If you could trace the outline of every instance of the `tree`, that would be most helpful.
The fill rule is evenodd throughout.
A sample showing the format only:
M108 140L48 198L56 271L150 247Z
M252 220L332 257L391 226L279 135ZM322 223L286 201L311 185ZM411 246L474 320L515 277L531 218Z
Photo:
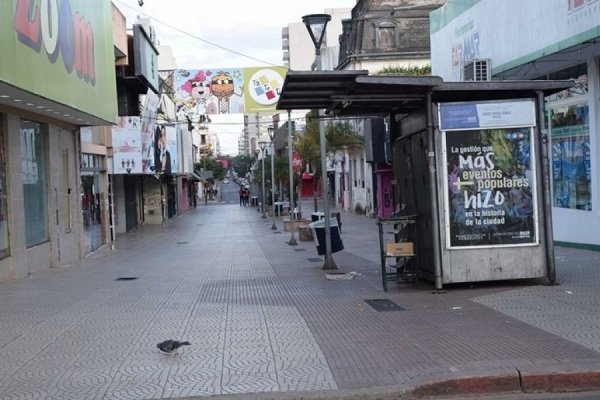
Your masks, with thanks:
M314 175L313 183L317 188L317 183L322 176L320 150L320 136L319 121L314 110L308 114L306 121L306 127L304 133L297 136L294 148L298 152L302 159L303 171L309 165ZM334 157L337 152L347 151L353 153L364 149L364 138L352 129L351 125L346 121L342 122L332 121L325 126L326 153L328 157ZM316 212L316 190L314 190L314 203Z
M231 168L239 175L237 176L245 177L250 170L251 165L252 166L254 159L253 157L245 155L239 155L231 158Z
M224 180L226 173L225 169L221 163L215 159L206 157L199 162L194 164L194 169L197 170L213 171L214 178L217 180Z

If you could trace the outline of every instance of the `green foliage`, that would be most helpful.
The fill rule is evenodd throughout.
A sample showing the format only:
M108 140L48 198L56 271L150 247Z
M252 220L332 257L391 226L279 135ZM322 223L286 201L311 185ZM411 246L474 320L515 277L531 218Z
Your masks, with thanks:
M387 66L377 72L377 75L397 75L420 76L424 76L431 75L431 65L415 66L410 65L406 67L404 66Z
M295 151L302 157L303 169L304 171L309 164L318 177L320 175L321 164L320 155L320 140L319 121L316 117L315 113L311 112L307 117L305 131L297 136L294 146ZM334 156L337 152L346 151L353 153L364 149L364 138L352 129L351 125L347 122L330 122L325 126L326 150L328 156Z
M239 155L230 159L230 167L241 177L245 177L250 170L253 163L254 159L253 157L245 155Z
M205 157L199 162L194 164L194 169L197 170L213 171L213 174L216 180L224 180L226 173L225 169L221 163L217 160L212 158Z

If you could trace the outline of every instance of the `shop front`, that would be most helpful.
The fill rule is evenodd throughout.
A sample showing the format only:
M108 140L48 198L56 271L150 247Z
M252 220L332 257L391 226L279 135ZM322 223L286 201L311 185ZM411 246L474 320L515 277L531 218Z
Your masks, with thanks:
M113 123L116 115L116 97L110 2L104 2L92 10L84 0L67 0L60 2L48 2L34 14L29 13L28 2L11 0L0 2L0 47L3 53L0 65L0 203L0 281L19 278L33 272L72 262L85 254L84 223L96 221L96 196L88 181L86 204L89 218L81 219L82 189L80 178L80 157L79 130L82 126L105 125ZM56 29L50 29L48 21L56 23ZM86 23L75 24L75 18Z
M546 98L546 123L549 134L546 143L551 161L551 190L554 240L562 245L600 249L600 215L596 212L600 206L600 190L594 183L600 173L598 134L600 129L600 4L597 0L559 1L531 0L519 5L519 11L495 0L480 0L460 4L449 2L431 14L432 72L447 81L457 81L469 79L516 80L572 80L573 86ZM543 9L543 18L529 18L538 14ZM482 74L472 75L475 66ZM500 35L497 27L502 27Z

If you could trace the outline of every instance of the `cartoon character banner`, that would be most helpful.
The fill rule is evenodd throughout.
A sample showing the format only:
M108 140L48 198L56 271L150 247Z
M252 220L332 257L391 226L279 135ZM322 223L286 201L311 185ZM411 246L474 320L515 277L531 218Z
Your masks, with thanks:
M287 69L283 67L268 67L266 68L241 68L217 69L177 70L175 76L176 103L178 115L190 117L193 121L202 120L211 114L222 114L268 112L274 111L280 95Z
M533 146L531 128L509 128L503 129L447 131L444 136L446 186L446 224L448 231L448 247L454 247L530 244L537 243L536 220L536 200Z

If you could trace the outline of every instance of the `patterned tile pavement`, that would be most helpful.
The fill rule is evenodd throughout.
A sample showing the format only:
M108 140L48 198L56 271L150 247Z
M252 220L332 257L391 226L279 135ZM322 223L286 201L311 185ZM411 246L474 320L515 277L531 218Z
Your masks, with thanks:
M318 263L309 261L316 256L314 243L299 241L297 246L288 246L289 232L271 231L271 220L262 219L255 209L229 205L199 207L164 226L146 226L118 238L115 250L103 250L77 264L36 273L27 278L0 284L0 399L149 399L241 394L312 393L347 393L360 390L406 392L419 385L443 379L501 373L518 369L539 371L572 368L600 370L599 306L600 253L557 248L559 286L544 286L534 282L450 287L445 293L433 294L427 285L398 285L383 293L379 277L377 228L373 219L342 213L344 250L333 255L342 271L360 273L352 280L327 281ZM169 338L189 340L192 344L176 356L160 355L155 344ZM406 311L375 312L364 299L387 298L402 306ZM120 277L138 279L118 281Z

